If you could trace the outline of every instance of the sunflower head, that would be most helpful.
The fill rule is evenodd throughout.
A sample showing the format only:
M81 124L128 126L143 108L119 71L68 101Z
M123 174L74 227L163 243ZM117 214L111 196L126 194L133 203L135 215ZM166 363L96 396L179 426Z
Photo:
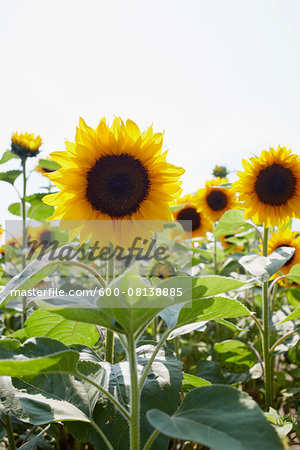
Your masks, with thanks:
M17 155L21 158L34 157L39 153L39 149L42 143L42 139L39 135L35 137L34 134L26 133L19 133L15 132L12 136L11 145L11 152Z
M198 207L201 209L211 222L215 222L219 220L226 211L236 208L237 205L235 197L235 194L231 188L219 187L220 185L228 183L228 179L218 177L214 179L206 182L205 188L199 189L196 195Z
M48 228L44 225L39 226L35 228L36 227L29 227L28 232L28 244L30 247L33 243L34 242L38 242L36 243L41 244L43 243L47 245L49 245L53 240L53 232Z
M234 188L239 194L239 199L243 208L245 209L245 216L246 220L252 218L254 222L260 224L264 223L266 227L270 226L281 225L291 217L300 217L300 158L295 154L291 154L291 150L278 146L277 150L272 148L268 151L262 151L260 157L253 157L249 161L243 160L244 171L238 173L239 179L234 184Z
M176 276L176 271L174 267L171 263L167 261L162 261L164 262L158 262L154 263L149 273L149 277L153 277L153 276L158 278L163 279L169 278L173 276Z
M153 133L152 127L142 133L134 122L128 119L125 124L120 118L116 118L110 128L103 118L96 129L90 128L80 119L74 143L66 142L66 151L51 153L52 159L62 167L52 174L48 175L49 179L61 190L57 193L45 196L42 201L57 207L55 213L50 219L69 221L86 221L80 228L81 236L84 240L89 236L94 240L111 241L116 244L125 242L132 232L140 233L143 227L138 221L166 221L172 218L168 205L181 193L179 178L185 171L166 162L166 152L162 152L163 133ZM99 220L106 221L105 225L99 226Z
M195 196L191 194L188 194L183 197L178 199L175 203L176 207L182 205L182 207L177 209L173 213L174 220L178 221L182 226L184 230L184 237L205 237L207 232L212 231L212 224L206 217L202 211L198 209L197 204L196 206Z
M219 166L217 164L213 170L213 173L212 173L214 177L226 178L228 174L228 171L226 167L224 166Z
M4 232L4 231L1 225L0 226L0 238L1 238Z
M292 267L296 264L300 264L300 236L298 232L292 232L290 228L279 228L278 232L273 232L271 237L268 243L268 255L280 247L283 246L291 247L295 249L294 253L288 261L281 267L280 271L285 275L287 275ZM277 273L273 278L277 277L278 275Z
M61 166L54 161L48 156L46 159L40 159L37 166L35 166L35 170L45 176L46 176L50 173L52 173L59 169L60 167Z

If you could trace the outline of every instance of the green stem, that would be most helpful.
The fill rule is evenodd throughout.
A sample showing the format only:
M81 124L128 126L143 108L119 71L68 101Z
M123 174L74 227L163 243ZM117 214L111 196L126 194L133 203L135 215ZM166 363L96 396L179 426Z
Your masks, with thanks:
M149 450L151 447L154 441L159 433L159 430L153 430L155 431L151 434L146 443L143 450Z
M128 412L118 401L114 396L107 391L101 386L78 371L76 371L75 374L77 377L82 379L89 383L95 387L108 397L109 400L115 405L128 421L132 420Z
M23 190L21 199L22 215L22 254L21 258L22 262L22 269L26 268L25 267L25 256L24 252L26 247L27 247L27 241L26 218L26 187L27 183L26 172L26 158L22 158L21 160L23 180ZM23 328L26 320L26 313L27 301L26 297L22 297L22 305L21 324L21 328Z
M217 238L218 237L214 236L214 251L213 255L214 263L214 272L216 276L218 272L217 252ZM213 224L213 231L215 231L216 225L215 221Z
M16 448L16 446L13 434L13 429L11 419L9 415L5 415L5 423L7 435L9 443L9 449L11 450L15 450Z
M129 425L130 427L130 450L139 450L139 444L140 410L140 392L138 378L137 365L137 361L135 343L134 336L130 335L128 337L128 354L131 384L130 385L130 410L131 420Z
M171 332L173 330L169 329L165 331L165 332L162 336L160 341L159 341L146 366L145 367L140 379L139 386L139 387L140 393L142 389L147 376L153 362L157 354L164 343Z
M63 260L59 261L59 264L68 265L75 265L84 269L89 272L97 279L100 284L104 289L106 288L106 284L104 280L99 273L89 266L83 263L76 261L72 261ZM55 264L57 264L57 261L55 261Z
M285 340L285 339L294 334L300 332L300 328L298 328L288 333L276 341L270 349L269 352L270 355L274 352L275 348Z
M105 360L110 363L113 363L114 359L114 334L112 330L106 329L105 355ZM115 265L114 256L113 256L107 260L107 270L106 279L107 285L112 281L115 275ZM110 247L112 254L114 249L114 248L112 243L110 243L109 247Z
M262 287L263 307L263 351L265 382L265 408L267 412L272 405L272 371L270 353L270 340L269 317L270 309L269 307L268 282L264 282ZM268 256L268 228L264 225L263 246L263 256Z

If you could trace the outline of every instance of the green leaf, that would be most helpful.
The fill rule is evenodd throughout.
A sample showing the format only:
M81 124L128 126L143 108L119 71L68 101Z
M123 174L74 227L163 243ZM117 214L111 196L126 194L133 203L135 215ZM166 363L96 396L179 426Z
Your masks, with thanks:
M14 294L14 290L26 291L34 287L47 276L55 270L59 264L59 260L51 260L47 254L39 260L37 259L28 264L25 269L9 281L5 288L0 295L0 302L2 307L12 301L20 296Z
M183 377L182 388L184 393L188 392L193 389L196 388L208 385L211 385L211 382L197 376L192 375L187 373L183 373Z
M13 203L8 206L8 208L9 212L17 216L20 216L21 214L21 206L19 201L19 203L17 202L18 203Z
M289 272L287 276L288 280L298 284L300 284L300 264L293 265Z
M175 338L176 337L190 333L193 331L198 330L196 331L204 332L206 328L206 321L201 321L203 322L196 322L185 325L175 329L176 330L172 331L168 338L168 340L171 340Z
M93 346L99 339L99 334L95 326L90 324L85 324L81 322L76 322L65 319L58 315L52 312L50 312L44 309L39 309L30 315L25 324L25 330L28 337L32 337L43 336L58 340L68 346L75 344L80 344L89 346Z
M15 181L22 172L21 170L11 170L9 171L0 173L0 181L4 181L9 183L13 185Z
M7 338L0 341L0 375L15 377L30 375L35 375L41 373L66 372L70 373L75 371L76 366L79 356L77 352L70 349L60 342L51 339L40 337L42 338L33 338L29 339L23 344L16 340Z
M50 425L47 425L41 432L36 435L19 447L18 446L18 450L30 450L42 448L46 448L44 446L46 443L42 438L47 432L50 427Z
M270 407L268 412L264 414L268 421L272 423L278 435L281 439L285 437L292 430L293 426L294 425L290 422L285 421L274 408Z
M50 170L51 171L55 171L62 167L59 164L52 160L44 159L39 159L38 167L39 167Z
M1 164L2 164L10 160L11 159L18 159L20 158L9 150L8 150L4 152L1 158L0 163Z
M292 247L283 246L276 249L276 250L266 257L260 255L256 253L251 253L239 259L240 264L250 273L264 282L268 281L270 277L274 274L294 255L295 249Z
M256 356L249 346L242 342L237 340L228 340L220 342L214 344L214 349L216 353L217 358L222 368L229 372L240 373L244 372L248 370L253 367L257 360Z
M295 320L300 318L300 306L298 307L290 314L283 320L279 322L280 324L288 321Z
M161 312L160 315L165 321L169 328L179 327L197 321L204 321L238 317L243 316L247 316L251 314L249 310L241 303L237 300L231 298L221 297L215 297L213 298L205 298L198 300L194 300L181 307L175 307L169 308Z
M266 450L266 444L273 450L283 450L283 447L275 431L265 418L263 412L249 395L229 386L213 385L194 389L186 395L176 413L171 416L157 409L152 410L147 413L147 418L152 425L162 433L174 438L193 441L217 450Z
M219 221L217 226L213 233L215 237L222 235L234 235L237 230L241 227L245 229L251 228L251 224L245 221L244 216L244 211L240 210L231 210L225 212Z

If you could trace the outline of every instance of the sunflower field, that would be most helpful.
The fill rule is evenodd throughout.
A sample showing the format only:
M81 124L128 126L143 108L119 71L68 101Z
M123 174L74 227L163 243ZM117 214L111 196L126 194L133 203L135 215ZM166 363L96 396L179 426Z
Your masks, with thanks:
M163 133L154 131L152 126L142 132L134 121L117 118L109 125L103 117L95 130L80 119L73 142L66 141L66 150L52 152L46 159L41 157L42 137L27 133L13 133L9 149L1 157L0 181L15 187L16 199L7 209L15 218L1 223L2 241L0 267L1 286L0 393L0 429L2 449L191 450L276 450L300 448L300 359L299 348L300 326L300 236L295 219L300 218L300 157L285 147L271 148L243 161L243 170L235 174L231 183L225 166L217 166L195 193L183 194L181 179L185 169L172 164L172 153L164 150ZM41 179L41 192L28 195L32 171L39 172Z

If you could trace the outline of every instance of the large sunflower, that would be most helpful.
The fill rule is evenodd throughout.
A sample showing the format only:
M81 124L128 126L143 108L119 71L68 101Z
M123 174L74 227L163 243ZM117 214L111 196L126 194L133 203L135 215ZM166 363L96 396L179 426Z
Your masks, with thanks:
M277 150L272 148L268 151L262 151L260 157L254 157L250 159L251 162L243 159L243 166L245 171L238 173L240 179L234 183L234 189L240 194L239 197L243 208L245 208L245 216L246 220L251 218L258 224L264 223L267 227L270 225L274 226L278 223L281 224L291 217L300 217L300 160L297 154L291 154L291 150L278 146Z
M205 237L206 233L212 230L212 225L209 221L205 216L203 212L198 209L193 195L189 194L181 198L176 201L175 205L183 206L172 213L175 220L181 223L185 233L184 234L185 237Z
M196 195L197 199L197 204L199 208L203 210L204 214L213 222L218 221L226 211L236 208L237 204L234 191L230 188L216 187L223 184L228 183L228 179L218 177L205 183L205 188L199 190Z
M47 195L42 199L46 203L57 207L55 213L50 219L70 221L76 220L87 221L81 228L81 239L86 240L89 236L94 241L99 240L99 235L104 236L113 234L111 240L115 243L123 243L125 238L135 229L135 233L142 233L142 223L138 225L139 221L168 220L172 217L168 206L181 191L179 177L184 173L184 169L177 167L166 162L167 151L162 152L163 133L153 133L152 126L142 134L134 121L128 120L125 125L120 118L116 118L110 128L107 124L104 117L96 129L91 128L85 124L84 120L80 119L74 143L66 142L67 151L50 153L51 158L62 167L47 177L59 188L60 192ZM103 222L99 233L99 221L97 227L94 222L100 220L110 222L108 229Z
M268 243L268 255L280 247L283 246L291 247L295 249L294 253L288 261L282 266L280 270L284 275L288 274L293 265L300 264L300 235L298 235L298 232L292 232L290 228L282 229L284 228L278 230L278 232L273 232L271 237Z
M19 133L15 132L12 136L11 143L11 149L12 153L17 154L20 158L34 157L39 153L39 149L42 143L42 139L39 135L35 137L34 134L26 133Z

